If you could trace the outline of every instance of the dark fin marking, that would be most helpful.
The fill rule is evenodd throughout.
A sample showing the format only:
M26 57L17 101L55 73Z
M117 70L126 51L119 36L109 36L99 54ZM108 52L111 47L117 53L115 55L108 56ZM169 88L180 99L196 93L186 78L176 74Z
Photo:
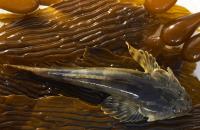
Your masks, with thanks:
M145 119L145 117L141 114L139 113L139 109L137 105L129 102L128 101L116 98L114 98L111 96L109 96L109 97L105 99L103 103L101 104L101 108L104 112L104 113L109 115L114 118L119 120L121 122L135 122L144 121Z

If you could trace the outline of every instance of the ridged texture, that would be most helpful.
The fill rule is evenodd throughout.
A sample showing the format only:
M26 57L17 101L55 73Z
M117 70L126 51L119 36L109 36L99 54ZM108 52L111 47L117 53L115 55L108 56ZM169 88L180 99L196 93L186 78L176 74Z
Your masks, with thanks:
M19 95L26 95L30 97L35 98L52 95L58 95L60 92L60 90L56 89L55 84L52 84L38 79L33 77L33 76L28 74L26 75L15 75L15 72L2 72L0 75L0 95L6 96L9 95L14 95L12 94Z
M22 95L20 94L26 95L30 97L35 98L41 97L47 95L56 95L60 93L67 96L73 96L81 98L87 98L84 100L91 102L101 102L103 97L105 97L105 95L98 92L94 92L87 90L82 90L70 85L57 83L57 82L48 81L47 79L41 79L28 73L20 72L13 70L3 69L0 75L0 95L8 95L13 94ZM68 67L112 67L127 68L134 69L138 68L142 71L138 64L132 59L128 57L122 56L117 55L106 49L102 49L93 47L94 48L87 48L82 57L77 58L74 63L68 64ZM181 68L176 71L174 71L181 84L184 86L191 96L193 104L200 104L199 88L200 82L195 76L191 75L196 67L195 64L186 62L182 64ZM172 63L173 67L175 65ZM167 64L170 66L172 64Z
M200 88L200 78L196 76L195 77L194 70L198 69L197 68L197 65L195 64L190 63L186 62L183 66L182 65L180 71L177 75L178 78L181 83L185 88L190 95L192 99L192 101L194 105L196 104L200 104L200 94L199 96Z
M99 108L94 106L88 105L82 102L77 99L70 98L59 96L61 97L51 97L43 98L35 100L28 98L24 96L10 96L6 97L0 97L0 103L1 101L0 110L0 130L6 129L23 130L114 130L115 125L113 127L114 120L103 114Z
M138 44L159 25L158 21L152 18L143 7L135 7L129 4L124 4L120 3L115 0L73 0L69 0L54 5L46 9L38 11L31 15L6 25L0 28L0 63L24 64L33 65L53 64L63 59L65 64L73 62L75 58L83 54L85 48L93 46L104 47L116 53L121 53L126 46L124 45L124 41L128 41L133 44Z
M32 81L21 80L23 79L19 80L5 75L0 75L0 95L10 95L14 94L19 95L28 95L30 97L36 98L47 95L53 95L57 93L56 90L52 90L52 86L50 85L44 84L46 83L42 83L35 81L30 82Z
M159 23L142 8L120 3L114 0L68 0L43 10L38 11L29 16L21 18L7 24L0 28L0 63L20 64L34 66L46 66L50 67L59 66L66 66L70 67L79 66L108 66L128 68L138 68L138 66L127 54L127 47L123 44L127 41L135 46L141 43L146 37L154 32ZM3 130L85 130L89 129L92 130L196 130L200 129L200 107L196 107L193 111L190 116L169 120L152 123L132 124L120 124L102 113L98 107L88 105L77 99L64 97L46 97L39 99L31 99L27 97L37 98L49 95L55 95L62 94L66 96L78 97L91 103L99 103L107 95L87 90L77 89L73 86L60 84L42 79L34 78L28 74L17 75L18 73L1 69L0 78L0 129ZM189 74L192 73L182 70L186 72L184 73L177 75L183 85L187 88L194 99L195 103L200 103L200 99L198 95L198 87L199 81ZM27 96L13 96L1 97L12 94L21 95ZM187 83L188 77L195 82ZM87 48L95 45L97 48ZM108 50L98 48L103 47ZM196 93L192 92L195 88Z
M4 97L0 97L0 129L3 130L48 130L153 130L157 129L162 130L198 130L200 127L200 120L199 122L200 114L200 106L196 106L189 116L164 121L160 121L151 123L125 124L121 124L115 120L103 114L103 113L100 109L100 107L96 106L89 105L77 99L73 98L66 97L60 96L50 97L46 97L35 100L24 96L8 96Z
M70 103L67 97L50 97L34 100L27 97L22 96L9 96L7 97L0 97L0 113L1 111L0 120L0 128L3 130L15 129L18 130L38 130L38 128L45 130L51 130L57 129L62 130L84 130L90 126L95 122L89 123L88 124L81 120L77 123L77 120L71 120L70 124L68 121L69 115L65 113L67 109L72 112L78 113L82 113L83 110L92 110L84 106L83 106L81 110L77 109L77 105L70 105L72 101L77 102L77 104L83 103L82 101L75 99L70 98ZM56 94L60 93L70 95L75 96L81 98L86 97L90 99L97 98L94 100L99 100L98 98L103 96L93 92L84 90L79 90L73 89L73 86L66 86L60 87L61 84L53 83L44 79L37 80L33 78L28 74L20 72L20 74L13 72L15 71L10 70L3 74L2 74L0 83L3 85L0 91L1 95L20 94L24 94L30 97L38 97L46 95L53 95L53 93L49 93L52 88L61 88L64 92L60 91ZM98 130L104 128L110 130L153 130L157 129L162 130L198 130L200 127L199 123L200 115L200 107L196 107L192 113L192 116L182 117L175 119L157 122L153 123L131 124L118 124L118 122L113 120L106 116L105 123L94 124L96 127L92 130ZM72 66L111 66L129 68L135 68L135 62L128 57L118 56L105 49L93 48L87 48L87 50L84 54L82 58L76 60L75 64ZM189 74L192 73L194 68L193 64L183 64L183 67L177 76L180 80L184 87L186 87L191 95L195 104L200 103L200 99L198 95L198 87L199 81ZM101 116L100 108L96 107L95 112L93 111L88 112L87 118L98 122L98 121L102 119L97 119L93 116L98 114L99 111ZM46 101L46 107L41 109L34 109L39 107L38 102ZM68 126L72 124L80 124L79 126ZM49 110L55 110L59 109L59 112L53 111L49 112ZM6 102L5 103L5 99L13 99ZM186 81L189 77L191 82ZM42 85L47 85L43 89ZM33 109L38 110L33 112L32 113ZM80 115L76 118L82 118ZM57 104L64 105L61 107ZM100 129L98 125L102 125ZM2 93L5 91L9 93ZM196 93L193 92L194 88ZM91 102L93 101L85 99ZM55 89L53 92L55 93ZM14 73L15 75L11 74ZM15 107L20 106L22 107Z

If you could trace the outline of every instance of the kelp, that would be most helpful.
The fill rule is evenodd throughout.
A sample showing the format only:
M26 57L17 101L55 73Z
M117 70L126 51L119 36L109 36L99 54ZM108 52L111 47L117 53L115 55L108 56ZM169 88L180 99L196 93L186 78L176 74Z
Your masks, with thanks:
M152 33L154 29L159 25L159 21L149 16L147 11L140 7L134 7L129 4L123 4L119 3L114 0L108 0L98 1L94 0L82 1L77 0L75 1L65 1L51 6L43 10L36 11L36 12L23 18L7 24L0 29L0 53L0 63L21 64L32 65L33 61L35 66L39 66L45 62L49 62L51 65L58 60L68 59L68 63L73 62L73 60L83 54L85 48L95 46L108 49L116 53L120 52L121 53L125 52L125 48L124 41L128 41L133 44L139 44L148 35Z
M128 0L115 1L116 0L101 0L103 1L89 0L84 1L78 0L67 1L53 5L45 9L36 11L27 16L8 15L0 18L5 23L0 29L0 64L14 64L45 67L112 67L141 69L134 60L131 59L128 53L127 46L123 44L127 41L134 46L137 47L150 35L156 30L159 25L178 17L188 15L190 12L182 7L175 6L165 13L159 14L149 14L142 6L142 0L131 1L138 7L133 7ZM152 123L130 124L122 124L104 115L99 109L98 104L107 96L106 94L85 89L77 89L73 86L49 80L27 73L16 70L9 70L1 66L0 81L0 115L1 119L0 124L0 129L21 129L19 130L52 129L83 130L87 129L100 130L98 129L121 130L153 130L157 129L162 130L180 130L184 129L191 130L199 129L199 117L200 110L199 106L195 107L189 116L177 118L172 120L160 121ZM159 57L157 61L165 67L169 65L175 72L181 83L187 90L190 94L194 105L200 103L199 91L200 81L192 74L195 68L195 63L181 62L181 57L172 60L168 56L164 56L171 60L167 61ZM16 96L8 96L14 94ZM47 96L55 96L53 97L45 97Z
M199 129L199 121L200 113L199 106L196 106L192 112L187 116L179 118L164 121L160 121L151 123L147 123L143 122L144 123L130 124L122 124L104 114L103 113L98 106L93 106L85 103L77 99L63 96L55 96L45 97L37 99L32 99L25 96L20 96L13 95L9 96L0 97L0 128L8 130L12 129L27 130L34 130L38 129L47 130L53 130L57 129L62 130L119 130L132 130L130 129L139 130L150 130L154 129L165 130L175 130L173 129L180 130L184 129L191 130L195 130Z
M24 96L9 96L5 97L0 97L0 117L1 115L0 124L0 129L12 129L29 130L44 129L53 130L57 129L68 130L81 130L85 129L102 130L107 130L114 129L114 125L113 127L114 120L108 117L102 113L98 106L92 106L80 101L80 100L73 98L65 97L61 96L53 97L46 97L35 100Z
M131 1L127 0L123 1L109 0L98 1L94 0L82 1L77 0L75 1L65 1L51 6L45 9L35 11L31 14L22 16L9 14L0 16L2 21L7 22L0 28L0 51L1 63L32 65L33 61L35 66L41 66L44 64L53 65L58 63L55 63L63 60L68 59L65 63L66 66L75 60L75 59L83 54L86 47L96 46L102 48L106 48L115 53L122 55L126 52L126 47L123 42L127 41L135 47L141 47L142 44L147 37L154 33L158 26L168 21L173 18L189 14L188 10L180 6L175 6L165 13L159 14L151 14L140 5L144 2L140 0ZM164 22L160 20L164 18ZM136 6L132 6L133 3Z
M157 13L157 18L158 16L161 20L164 19L162 20L166 19L164 20L169 19L174 19L189 15L192 13L186 8L182 6L176 5L171 8L171 9L164 13L158 14Z
M200 94L199 96L200 88L200 82L198 78L199 78L194 75L194 71L195 71L197 66L198 65L187 62L184 62L183 64L177 73L177 76L179 80L186 89L190 94L192 98L193 104L199 104L200 102Z
M118 0L119 2L124 3L130 3L134 6L143 6L145 1L146 0Z
M4 110L1 115L2 121L0 124L1 128L25 129L34 129L38 128L49 129L65 129L69 130L80 129L88 129L95 126L94 130L96 129L99 130L101 128L104 129L126 130L135 129L145 130L156 129L154 128L173 130L173 129L180 130L182 129L195 130L199 128L199 107L195 107L192 113L192 115L171 120L161 121L153 123L129 124L121 124L117 121L114 121L108 117L103 114L98 107L89 105L90 107L82 106L81 111L77 109L77 105L69 105L73 102L77 102L77 104L85 104L84 101L72 98L66 97L48 97L40 99L35 100L24 96L9 96L8 99L12 97L8 106L10 107L4 107L8 105L4 102L0 103L5 105L2 109ZM26 87L29 89L35 89L29 93L21 93L34 98L46 95L32 96L32 94L39 94L41 91L41 87L45 84L51 84L45 90L52 90L52 88L59 90L57 94L61 94L67 96L77 97L82 99L87 97L86 101L90 103L94 102L88 99L92 99L96 98L96 101L100 102L99 99L105 97L98 93L92 92L88 90L79 90L73 89L73 86L67 85L63 85L56 83L43 79L35 79L35 81L31 75L27 73L17 72L14 79L12 74L7 76L12 76L11 80L7 80L6 87L11 89L15 88L11 84L15 83L18 88L17 89L7 95L13 94L13 92L17 95L22 95L16 91L23 91L19 89L21 87ZM92 48L87 48L83 56L77 59L73 66L98 66L109 66L130 68L136 69L135 62L131 58L114 54L106 49ZM187 90L190 94L193 100L193 104L198 104L200 101L198 90L199 83L198 79L191 75L195 69L195 65L192 63L184 63L181 69L177 70L176 73L181 83ZM78 124L81 124L77 127L77 121L72 119L71 122L66 119L74 117L65 113L66 111L70 113L73 110L76 114L83 111L87 110L87 117L84 116L84 122L83 120L79 120ZM100 128L97 123L99 119L94 118L92 114L93 112L96 116L98 112L108 120L102 119L103 121L104 123L99 123L101 124ZM46 106L48 106L43 108L36 103L44 100ZM95 121L89 123L85 123L85 118ZM32 109L26 105L33 102L34 101ZM57 108L57 103L64 105L67 105ZM31 83L36 84L37 88L32 88L34 87ZM18 82L14 82L13 83L13 79L18 80ZM42 110L35 109L33 108L40 108L40 106ZM89 109L94 108L95 112ZM2 78L1 83L5 83ZM20 107L15 107L18 103ZM10 71L6 70L4 71L7 73ZM52 124L51 123L52 121L57 122ZM2 99L0 99L5 101L5 97ZM79 116L75 118L83 118ZM76 125L71 127L71 124ZM51 92L49 95L53 95ZM58 110L59 112L52 110ZM71 100L66 100L68 98ZM10 110L7 112L5 111Z
M174 5L172 8L167 11L163 13L159 13L155 14L159 19L160 17L160 20L173 19L179 18L183 16L185 16L191 14L191 12L186 8L182 6L178 5ZM146 0L119 0L119 2L124 3L129 3L133 5L134 6L143 6L145 1Z

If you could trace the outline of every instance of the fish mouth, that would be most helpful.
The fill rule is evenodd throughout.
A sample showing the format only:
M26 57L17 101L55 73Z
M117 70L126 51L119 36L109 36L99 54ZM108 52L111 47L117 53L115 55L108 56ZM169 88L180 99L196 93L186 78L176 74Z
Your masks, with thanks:
M144 110L140 110L141 113L146 117L147 117L147 121L150 122L165 120L175 119L177 118L191 116L191 113L190 113L192 109L187 109L189 110L184 110L180 112L181 111L177 112L173 112L173 110L169 110L167 113L167 111L161 112L150 112L148 111L144 112Z

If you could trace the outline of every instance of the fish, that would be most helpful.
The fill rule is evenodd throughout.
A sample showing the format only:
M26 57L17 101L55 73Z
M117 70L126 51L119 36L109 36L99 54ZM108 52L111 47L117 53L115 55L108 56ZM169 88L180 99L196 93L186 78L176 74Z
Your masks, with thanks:
M24 66L17 65L5 64L3 66L30 72L38 76L44 77L53 80L97 91L106 93L109 95L100 105L102 111L106 114L122 122L128 122L132 123L144 121L151 122L159 120L169 119L186 115L191 111L192 107L192 101L189 95L179 82L173 72L169 67L166 70L161 68L154 57L146 51L132 47L129 43L126 42L131 57L142 67L144 71L140 71L136 69L117 68L107 67L95 67L61 68L44 68Z

